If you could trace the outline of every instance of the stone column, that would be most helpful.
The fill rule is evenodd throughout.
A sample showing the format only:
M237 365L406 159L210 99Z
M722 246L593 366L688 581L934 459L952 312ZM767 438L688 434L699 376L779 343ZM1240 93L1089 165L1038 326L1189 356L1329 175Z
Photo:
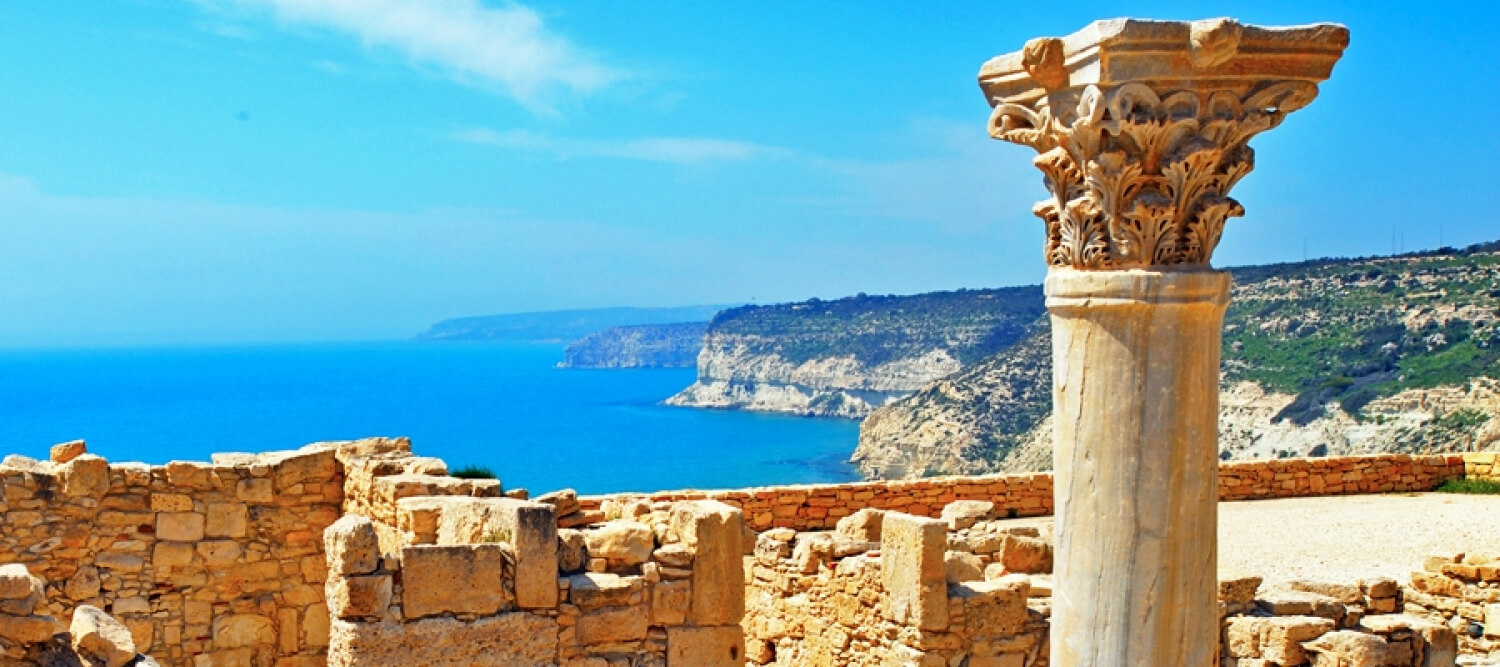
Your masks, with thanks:
M1213 663L1218 640L1216 593L1217 412L1222 318L1228 301L1230 276L1208 266L1227 219L1245 213L1228 192L1254 165L1248 140L1312 101L1348 42L1347 29L1333 24L1264 29L1222 19L1185 23L1121 19L1096 22L1069 37L1033 39L1022 50L992 59L980 71L980 85L994 109L988 128L994 138L1033 147L1050 196L1032 209L1045 223L1046 296L1054 327L1055 497L1057 528L1050 659L1060 667L1208 666Z

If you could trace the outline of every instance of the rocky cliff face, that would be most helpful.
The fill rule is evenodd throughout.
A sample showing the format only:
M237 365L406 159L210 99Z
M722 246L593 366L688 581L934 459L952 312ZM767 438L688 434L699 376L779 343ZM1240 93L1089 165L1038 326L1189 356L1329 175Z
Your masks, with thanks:
M859 296L846 299L732 309L720 313L709 326L698 361L698 381L667 401L671 405L785 412L806 415L858 418L933 381L958 371L989 354L1013 345L1044 310L1038 287L991 290L967 290L910 296Z
M1220 429L1221 459L1389 452L1436 452L1500 447L1500 256L1495 243L1464 250L1388 258L1320 261L1238 269L1224 336ZM875 411L864 421L855 460L867 477L891 477L1050 469L1051 333L1043 316L1018 343L952 376L933 381L911 396Z
M703 343L707 322L673 324L620 326L589 334L569 345L564 352L564 360L557 365L563 368L647 368L690 367L695 364Z

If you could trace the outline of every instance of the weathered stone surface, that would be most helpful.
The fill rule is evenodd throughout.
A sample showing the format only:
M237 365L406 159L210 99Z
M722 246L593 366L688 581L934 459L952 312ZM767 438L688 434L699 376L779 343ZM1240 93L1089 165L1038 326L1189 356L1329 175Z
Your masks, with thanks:
M948 604L945 558L946 548L946 524L942 521L892 512L884 516L881 547L881 572L884 585L890 598L886 611L887 619L925 630L942 630L948 627Z
M884 519L885 511L872 508L863 508L850 515L839 519L835 528L835 533L837 538L861 542L880 542L881 528Z
M409 546L402 549L402 603L404 617L411 619L446 613L495 614L509 603L502 586L506 546L499 544L477 544L473 545L423 545Z
M642 588L642 582L640 577L591 572L568 577L570 601L581 609L588 610L604 607L626 605Z
M1227 575L1221 574L1219 578L1218 591L1219 600L1228 604L1245 605L1252 604L1262 582L1262 577L1246 575L1236 573Z
M195 542L201 540L205 537L205 518L202 514L187 512L162 512L157 514L156 527L156 535L159 540L190 542Z
M325 586L325 595L330 612L336 617L344 619L369 618L378 618L384 615L391 601L393 593L393 583L392 576L387 574L373 574L369 575L330 576Z
M581 571L587 563L588 556L585 537L582 531L574 529L557 529L558 541L557 550L558 568L560 572L569 574Z
M0 566L0 599L18 599L30 596L40 581L32 576L24 564L13 563Z
M1015 635L1020 633L1028 618L1027 600L1029 596L1030 580L1022 574L991 581L973 581L954 585L949 588L950 605L962 605L965 626L969 636L990 637Z
M207 508L205 528L205 534L210 537L222 537L241 538L246 536L248 525L248 507L241 503L210 503Z
M109 464L101 457L90 454L81 454L66 463L58 465L58 474L64 494L70 497L87 497L100 498L109 490Z
M64 592L67 597L75 601L87 600L99 594L101 587L98 569L94 566L86 565L79 568L66 582L64 586Z
M627 566L637 565L649 559L654 548L654 536L649 526L631 521L611 521L594 528L584 531L588 555L593 558L603 558L618 562Z
M251 647L274 644L276 640L275 627L268 617L252 614L228 614L216 616L213 622L213 635L215 648L232 648Z
M581 508L576 491L572 489L564 489L543 494L535 498L536 502L554 505L558 517L566 516L578 512Z
M333 575L366 574L376 571L380 557L378 538L371 519L355 514L347 514L325 529L323 536L328 572Z
M1008 533L1003 540L1001 548L1001 560L1008 572L1043 574L1053 573L1054 548L1051 543L1040 538Z
M123 667L136 656L136 645L128 627L96 607L88 605L81 605L74 610L69 630L72 646L78 653L97 664L109 667Z
M49 641L53 636L56 630L54 618L42 616L16 616L0 615L0 638L20 645L33 645Z
M1224 633L1227 655L1232 657L1264 659L1276 664L1291 665L1301 664L1306 660L1301 642L1308 641L1334 629L1335 623L1329 619L1301 616L1262 617L1250 616L1238 616L1228 619Z
M64 464L87 452L85 441L81 440L75 440L54 445L50 448L50 461L56 464Z
M730 625L739 623L745 612L745 595L743 561L743 519L741 510L716 501L691 501L672 504L669 523L684 545L693 550L692 599L688 622L698 626Z
M509 667L556 664L557 658L558 625L556 619L523 612L515 612L465 622L450 618L434 618L411 622L352 623L340 620L332 620L328 660L329 667L362 667L366 665L422 665L426 667Z
M1312 593L1331 598L1345 605L1358 605L1364 602L1364 594L1358 585L1351 584L1305 580L1294 580L1287 583L1287 587L1292 590Z
M647 635L649 616L649 609L642 605L626 607L609 607L586 612L578 620L577 630L580 641L585 644L602 644L643 640Z
M1315 616L1341 622L1346 613L1346 606L1329 596L1303 591L1272 591L1263 592L1255 601L1257 606L1271 614L1281 616Z
M985 581L984 563L979 557L971 553L955 551L947 551L944 556L946 576L948 583L956 583L972 581Z
M746 661L743 629L737 625L731 626L684 628L673 627L667 629L667 667L743 667Z
M1313 662L1314 667L1382 667L1391 663L1387 659L1391 647L1381 636L1346 630L1340 630L1327 633L1310 642L1305 642L1303 646L1306 650L1317 654Z
M662 626L676 626L684 623L691 603L691 583L688 579L687 580L661 581L652 586L652 601L651 612L653 625Z
M979 521L990 518L994 511L994 503L986 501L964 500L959 500L946 504L941 511L941 518L947 522L950 530L960 530L969 528Z

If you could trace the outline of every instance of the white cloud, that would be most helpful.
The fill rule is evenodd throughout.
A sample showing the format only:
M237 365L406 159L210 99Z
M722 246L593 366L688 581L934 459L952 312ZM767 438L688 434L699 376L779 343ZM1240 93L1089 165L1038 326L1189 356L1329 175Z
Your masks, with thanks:
M214 6L230 1L242 8L268 10L283 24L326 29L355 36L367 46L392 49L419 63L437 66L462 81L483 85L497 85L518 101L533 110L546 111L549 97L560 89L575 94L590 94L626 77L625 71L600 63L595 56L548 29L537 12L516 3L489 8L478 0L199 0Z
M581 157L601 157L682 164L697 164L728 161L740 161L793 155L788 149L742 141L697 137L655 137L615 140L590 140L561 138L526 130L498 131L486 128L471 128L451 133L452 138L463 142L551 154L563 159Z

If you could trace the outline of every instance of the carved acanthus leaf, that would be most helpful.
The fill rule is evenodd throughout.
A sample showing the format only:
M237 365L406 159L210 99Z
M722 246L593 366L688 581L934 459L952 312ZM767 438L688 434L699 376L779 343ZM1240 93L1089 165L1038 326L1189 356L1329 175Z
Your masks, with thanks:
M1144 83L1128 83L1109 88L1093 86L1053 92L1030 107L1008 103L997 104L990 122L990 134L996 138L1033 147L1039 154L1034 162L1043 172L1052 197L1032 209L1047 225L1046 259L1050 265L1094 269L1173 265L1207 265L1228 218L1243 215L1243 208L1228 196L1230 189L1253 168L1253 152L1247 144L1252 137L1279 124L1286 114L1308 104L1316 95L1316 86L1303 82L1283 82L1266 85L1242 96L1223 91L1204 93L1183 89L1162 94ZM1237 37L1204 33L1204 62L1216 61Z

